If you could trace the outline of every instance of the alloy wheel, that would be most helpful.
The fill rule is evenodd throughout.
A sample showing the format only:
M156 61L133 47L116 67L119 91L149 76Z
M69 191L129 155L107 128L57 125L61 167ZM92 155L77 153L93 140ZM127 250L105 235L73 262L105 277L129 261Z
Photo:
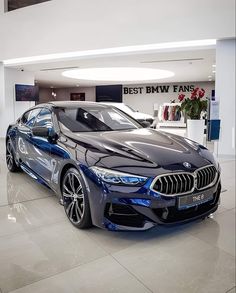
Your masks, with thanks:
M81 182L79 178L76 173L70 172L68 173L67 173L63 181L62 193L64 202L65 210L68 217L72 223L77 224L80 222L83 217L84 213L85 206L85 202L83 190Z
M6 155L6 161L8 169L11 170L13 168L14 160L13 154L12 151L12 147L10 141L7 142Z

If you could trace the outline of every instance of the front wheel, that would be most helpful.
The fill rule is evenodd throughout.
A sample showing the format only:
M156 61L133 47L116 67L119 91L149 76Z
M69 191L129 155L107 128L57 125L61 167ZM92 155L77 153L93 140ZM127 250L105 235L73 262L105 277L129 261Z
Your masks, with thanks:
M19 166L18 167L15 161L12 145L11 144L10 139L8 139L6 146L6 161L7 167L10 172L17 172L21 170Z
M85 229L91 227L92 225L89 203L87 194L86 189L83 183L83 179L80 174L78 170L74 168L70 168L65 174L63 178L62 185L62 195L65 212L68 218L72 224L76 227L81 229Z

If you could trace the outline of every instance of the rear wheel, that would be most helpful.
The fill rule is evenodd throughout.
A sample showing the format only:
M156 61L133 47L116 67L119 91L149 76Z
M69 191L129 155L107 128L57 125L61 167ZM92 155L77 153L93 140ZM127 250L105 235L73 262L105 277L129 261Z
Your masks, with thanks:
M65 174L63 178L62 185L62 195L65 212L68 218L72 224L78 228L83 229L88 228L92 226L89 202L85 186L84 187L83 179L80 174L78 170L74 168L70 168Z
M15 161L13 149L9 138L6 145L6 163L9 171L12 172L17 172L21 170L19 166L18 167Z

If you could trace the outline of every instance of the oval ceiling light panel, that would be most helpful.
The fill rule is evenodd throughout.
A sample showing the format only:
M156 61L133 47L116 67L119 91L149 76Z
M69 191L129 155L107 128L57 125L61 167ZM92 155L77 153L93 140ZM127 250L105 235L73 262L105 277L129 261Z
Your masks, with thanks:
M64 76L70 78L82 80L95 81L120 81L118 82L127 81L148 81L169 78L175 75L173 72L165 70L156 69L148 68L126 67L110 67L106 68L90 68L71 70L66 71L61 74Z

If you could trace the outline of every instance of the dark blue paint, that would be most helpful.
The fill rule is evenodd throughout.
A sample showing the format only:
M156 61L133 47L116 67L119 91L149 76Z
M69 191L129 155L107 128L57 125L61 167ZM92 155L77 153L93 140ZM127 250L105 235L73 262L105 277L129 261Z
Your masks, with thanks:
M60 196L60 184L62 179L61 175L67 166L73 166L81 172L88 197L91 211L92 221L94 225L114 231L123 229L132 230L142 230L138 222L149 223L165 224L158 215L157 209L176 208L176 197L163 196L149 189L155 176L176 171L187 171L182 162L189 162L192 167L190 172L207 165L213 164L218 168L213 156L206 148L181 137L149 129L140 129L121 131L93 132L86 132L79 134L68 132L64 133L60 131L59 125L56 116L56 107L61 106L66 107L67 103L37 105L36 107L46 107L54 114L53 127L50 131L48 139L31 135L31 129L18 123L9 126L6 138L11 140L17 164L21 165L22 169L37 181L51 188ZM91 171L90 166L96 166L130 174L147 177L146 182L141 182L140 186L134 186L122 184L109 184L102 181ZM114 203L121 214L131 211L137 217L137 224L122 221L122 215L114 217L114 223L109 216L109 205ZM198 217L209 214L217 208L219 198L217 194L215 204ZM220 185L220 179L208 192L217 193ZM20 138L27 152L23 152L19 145ZM74 104L74 107L79 107L80 103ZM122 210L125 206L129 210ZM189 220L193 219L190 214Z
M130 205L138 205L142 206L149 207L151 203L151 200L150 199L134 198L121 198L119 199L120 203L122 203Z

